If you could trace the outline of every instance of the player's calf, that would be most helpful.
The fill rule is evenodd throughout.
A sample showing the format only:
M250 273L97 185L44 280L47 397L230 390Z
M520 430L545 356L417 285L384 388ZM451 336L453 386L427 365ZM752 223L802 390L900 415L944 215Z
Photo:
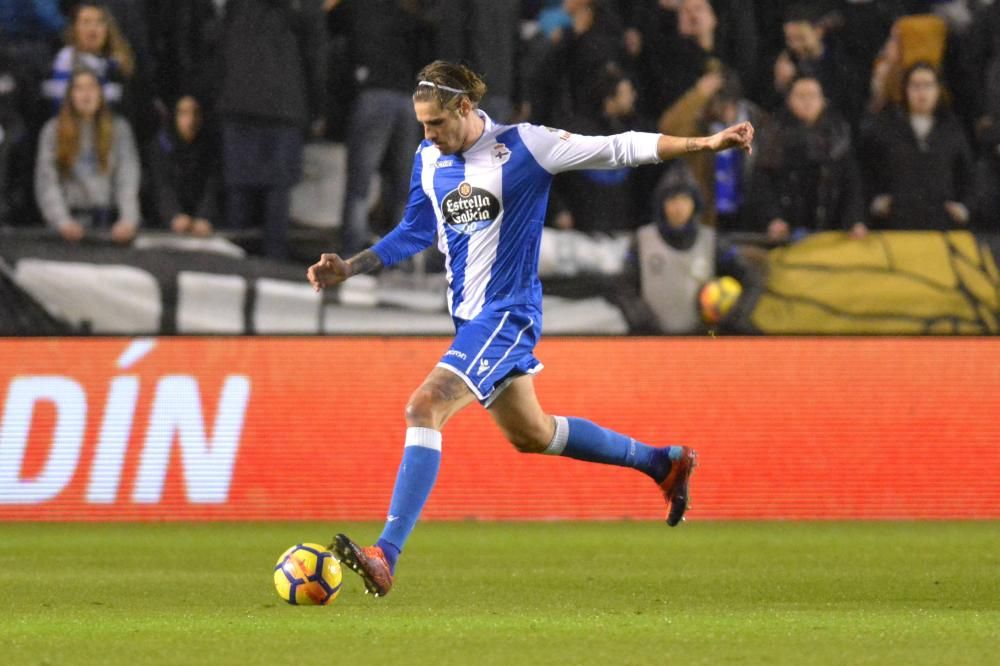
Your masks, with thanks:
M546 438L544 434L529 429L519 430L510 430L502 428L504 436L511 445L518 451L522 453L539 454L544 452L549 444L550 438Z

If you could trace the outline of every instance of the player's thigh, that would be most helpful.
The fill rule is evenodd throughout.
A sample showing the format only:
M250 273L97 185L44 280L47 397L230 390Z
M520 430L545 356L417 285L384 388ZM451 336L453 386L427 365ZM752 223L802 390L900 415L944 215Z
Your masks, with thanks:
M461 378L452 372L435 366L420 386L411 395L406 407L406 417L408 425L441 429L450 418L474 401L476 397Z
M513 380L489 406L488 411L505 436L515 447L524 452L543 452L552 439L555 427L553 418L541 407L534 389L532 375L521 375Z

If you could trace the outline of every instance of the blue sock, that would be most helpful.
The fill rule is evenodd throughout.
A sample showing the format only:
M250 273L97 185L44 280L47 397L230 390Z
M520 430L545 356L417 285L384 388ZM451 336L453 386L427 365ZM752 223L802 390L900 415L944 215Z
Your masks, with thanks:
M677 446L663 447L654 447L644 444L624 435L597 425L587 420L573 417L566 418L556 416L556 434L552 443L546 453L565 456L579 460L634 468L646 474L659 483L666 477L670 470L672 460L678 458L682 452L682 447Z
M432 429L419 427L408 427L404 452L397 475L386 524L377 543L382 548L393 572L396 561L406 542L434 485L441 459L441 432Z

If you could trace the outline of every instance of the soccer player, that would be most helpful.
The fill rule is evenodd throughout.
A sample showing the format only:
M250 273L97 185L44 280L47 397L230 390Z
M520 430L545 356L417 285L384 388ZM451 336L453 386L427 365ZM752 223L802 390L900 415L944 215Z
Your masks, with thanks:
M361 547L341 533L331 546L342 562L362 576L367 591L381 597L390 591L397 561L435 482L441 458L443 426L454 415L477 399L487 410L505 437L521 452L564 456L585 461L636 468L653 479L666 498L668 526L678 525L687 509L689 481L697 454L687 446L650 446L581 418L550 415L543 410L535 394L532 376L543 368L533 353L542 329L542 289L537 275L540 239L552 175L571 169L619 168L654 163L696 151L718 151L736 147L750 151L755 129L745 121L709 137L687 138L632 132L606 137L578 136L559 130L527 124L508 126L496 124L476 107L487 91L484 82L467 67L437 60L421 70L413 97L416 119L422 124L425 138L415 155L408 205L398 226L373 246L346 260L336 254L324 254L306 273L317 292L356 275L392 265L428 247L436 239L446 258L449 308L457 331L453 342L407 403L405 444L384 530L374 546Z

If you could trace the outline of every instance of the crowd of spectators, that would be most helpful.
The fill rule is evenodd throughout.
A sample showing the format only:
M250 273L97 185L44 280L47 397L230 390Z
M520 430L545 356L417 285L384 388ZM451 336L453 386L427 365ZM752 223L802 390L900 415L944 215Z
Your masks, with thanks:
M639 130L685 135L709 133L744 119L756 124L758 141L753 154L695 155L658 168L563 174L555 179L547 225L592 234L660 230L661 252L689 242L670 223L667 192L682 183L698 225L784 242L818 230L845 230L860 238L872 229L998 229L1000 197L1000 2L985 0L823 0L812 2L727 0L0 0L0 224L46 224L70 242L96 232L128 244L141 226L204 237L221 230L253 230L262 237L261 252L276 259L288 258L290 191L301 177L305 141L338 141L347 147L347 171L340 243L344 253L356 252L398 220L407 196L412 153L421 136L409 101L418 68L437 57L463 61L484 75L490 90L483 107L500 122L534 122L589 135ZM373 205L370 189L374 175L380 175L380 195Z

